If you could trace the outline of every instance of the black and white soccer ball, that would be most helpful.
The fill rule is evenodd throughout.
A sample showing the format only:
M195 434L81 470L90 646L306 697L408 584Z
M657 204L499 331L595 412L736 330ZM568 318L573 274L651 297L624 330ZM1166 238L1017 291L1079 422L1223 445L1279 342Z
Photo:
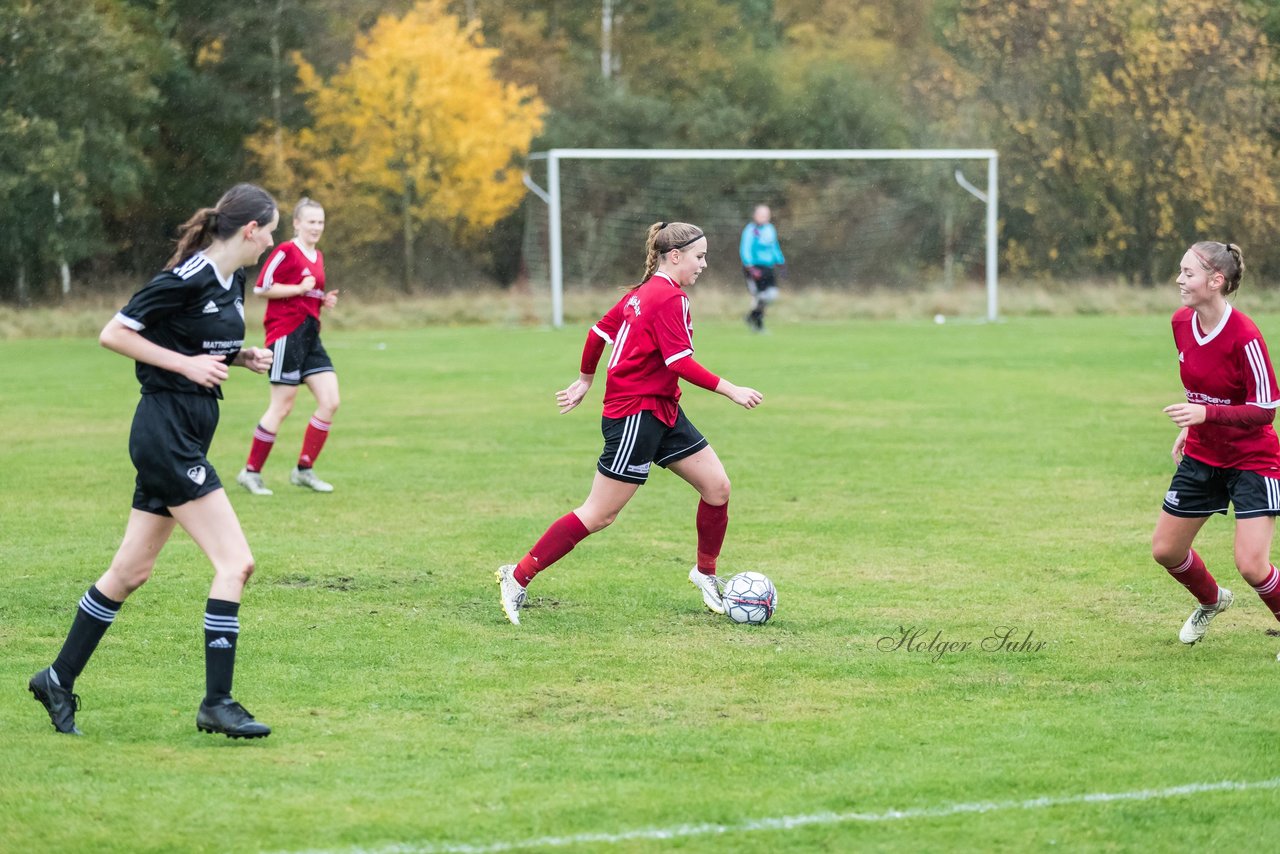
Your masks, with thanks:
M778 599L776 588L769 578L758 572L748 571L739 573L728 580L722 592L722 598L726 614L733 622L757 625L766 623L777 609Z

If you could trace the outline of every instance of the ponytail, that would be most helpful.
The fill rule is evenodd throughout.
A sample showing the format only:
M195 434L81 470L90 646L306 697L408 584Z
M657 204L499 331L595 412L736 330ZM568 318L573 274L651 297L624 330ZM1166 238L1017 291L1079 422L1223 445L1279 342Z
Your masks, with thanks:
M173 254L166 263L165 269L173 269L210 242L210 235L215 232L219 218L216 208L201 208L179 227L177 243Z
M201 208L179 227L175 250L163 269L173 269L214 241L227 239L252 221L262 225L270 223L277 209L275 201L264 189L252 184L242 183L236 185L223 194L214 208Z
M704 236L704 232L696 226L687 223L675 222L658 222L651 225L647 232L645 270L641 283L651 278L658 268L662 256L673 250L683 249Z

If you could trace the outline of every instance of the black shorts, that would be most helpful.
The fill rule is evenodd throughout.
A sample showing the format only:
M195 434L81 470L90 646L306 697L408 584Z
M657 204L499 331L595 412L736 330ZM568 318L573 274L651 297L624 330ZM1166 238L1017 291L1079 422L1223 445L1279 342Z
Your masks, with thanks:
M675 426L669 427L657 418L652 411L646 410L621 418L602 417L602 431L605 441L604 448L597 465L598 471L609 478L630 483L642 484L646 482L652 462L664 467L695 453L708 445L707 440L687 418L679 408Z
M309 315L298 327L287 335L277 339L271 345L274 359L269 375L269 383L297 386L308 376L317 373L331 372L335 369L320 340L318 321Z
M773 267L757 267L762 272L759 280L754 279L749 272L745 272L746 285L752 297L768 302L774 301L778 294L776 275Z
M167 508L181 505L222 488L218 475L206 456L219 420L219 401L211 396L181 393L157 392L142 395L135 413L129 439L129 452L137 473L135 492L132 505L135 509L163 516L171 515Z
M1177 517L1192 518L1227 512L1228 502L1233 507L1236 519L1280 515L1280 479L1268 477L1258 472L1215 467L1189 457L1184 456L1174 475L1162 506L1165 512Z

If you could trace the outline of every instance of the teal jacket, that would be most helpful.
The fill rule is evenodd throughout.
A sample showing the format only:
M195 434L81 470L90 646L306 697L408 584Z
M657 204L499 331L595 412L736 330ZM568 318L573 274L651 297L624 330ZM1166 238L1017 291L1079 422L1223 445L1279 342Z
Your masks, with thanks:
M778 239L775 227L770 223L760 226L751 221L743 230L740 243L740 257L744 267L771 267L786 264Z

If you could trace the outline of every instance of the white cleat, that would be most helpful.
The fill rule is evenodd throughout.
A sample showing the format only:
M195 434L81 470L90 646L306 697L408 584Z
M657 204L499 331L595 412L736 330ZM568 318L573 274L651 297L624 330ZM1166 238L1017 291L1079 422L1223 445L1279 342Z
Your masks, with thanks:
M1179 634L1179 640L1185 644L1193 644L1201 640L1207 631L1209 624L1214 617L1230 608L1233 603L1233 595L1229 590L1219 587L1217 604L1210 606L1200 605L1195 609L1182 628Z
M495 572L495 576L500 586L500 595L502 608L509 621L515 625L520 625L519 611L524 605L527 598L527 592L514 577L514 571L517 565L503 565Z
M711 611L718 614L725 614L725 612L717 576L702 574L696 566L690 570L689 577L690 582L701 592L705 606Z
M243 468L236 478L237 483L243 487L253 495L263 495L268 496L273 495L273 491L266 487L259 472L252 472Z
M333 486L317 477L312 469L302 469L294 467L290 475L290 482L295 485L307 488L320 493L330 493L334 491Z

